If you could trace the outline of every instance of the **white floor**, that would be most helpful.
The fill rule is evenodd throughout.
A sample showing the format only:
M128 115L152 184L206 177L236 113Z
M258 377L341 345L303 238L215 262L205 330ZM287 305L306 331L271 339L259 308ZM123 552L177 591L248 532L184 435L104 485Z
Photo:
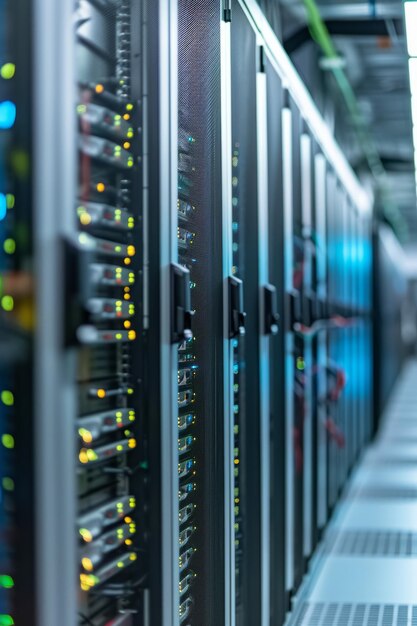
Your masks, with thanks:
M405 369L391 397L378 440L371 446L353 477L346 496L340 505L326 535L323 548L314 568L295 602L294 610L290 619L291 626L417 626L417 362L413 361Z

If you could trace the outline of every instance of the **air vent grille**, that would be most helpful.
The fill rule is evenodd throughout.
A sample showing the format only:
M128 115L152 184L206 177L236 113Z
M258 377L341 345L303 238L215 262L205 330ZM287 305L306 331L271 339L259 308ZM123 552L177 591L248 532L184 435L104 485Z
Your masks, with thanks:
M335 603L304 603L294 622L293 626L417 626L417 605L392 605L370 604Z
M417 556L417 533L409 532L387 531L361 530L355 531L345 531L338 533L333 533L328 536L326 540L326 550L336 555L390 557L396 556L405 557L413 557Z

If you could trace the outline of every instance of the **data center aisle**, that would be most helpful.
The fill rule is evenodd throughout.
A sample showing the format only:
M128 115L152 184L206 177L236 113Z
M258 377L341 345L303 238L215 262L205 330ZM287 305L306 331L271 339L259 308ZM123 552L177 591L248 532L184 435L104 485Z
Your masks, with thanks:
M295 602L294 610L289 620L292 626L417 626L417 361L413 360L405 367L390 399L378 438L368 451L353 476L347 491L325 536L322 548L310 575Z

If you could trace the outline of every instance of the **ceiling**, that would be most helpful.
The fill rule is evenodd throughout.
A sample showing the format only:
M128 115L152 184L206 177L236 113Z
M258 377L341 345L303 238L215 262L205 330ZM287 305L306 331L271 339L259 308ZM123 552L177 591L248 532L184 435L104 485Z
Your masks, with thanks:
M386 171L390 200L402 216L402 225L397 234L405 247L417 252L417 214L416 191L408 67L403 18L403 4L401 0L378 0L367 2L356 0L337 2L326 0L316 0L322 19L325 21L336 48L345 60L345 70L352 86L362 114ZM308 57L300 51L313 45L306 26L307 18L302 0L280 0L281 36L284 44L301 73L305 75L310 73L303 65ZM356 167L359 156L357 149L352 151L346 147L346 151ZM349 127L348 114L345 109L345 122Z

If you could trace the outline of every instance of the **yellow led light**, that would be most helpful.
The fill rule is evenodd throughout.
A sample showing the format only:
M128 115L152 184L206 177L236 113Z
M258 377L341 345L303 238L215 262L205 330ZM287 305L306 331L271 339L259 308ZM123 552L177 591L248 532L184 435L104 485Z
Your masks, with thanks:
M132 523L133 520L132 519L130 516L126 516L124 519L125 523L129 524Z
M8 62L10 63L5 63L0 69L0 74L3 79L8 80L14 77L16 69L16 67L14 63Z
M4 295L1 300L1 304L3 309L8 312L12 311L14 307L14 300L12 296L8 295Z
M91 532L88 529L82 528L79 531L79 533L84 541L87 543L91 542L93 538L93 536Z
M80 450L79 455L79 461L83 464L87 464L89 461L87 450L84 448Z
M92 434L91 432L84 428L80 428L78 432L79 432L80 437L83 439L84 443L91 443L93 439Z
M106 187L105 187L104 183L101 182L97 184L96 188L99 193L103 193L104 192Z
M3 390L1 393L1 401L7 406L12 406L14 403L14 396L12 392L8 390Z
M82 225L88 225L90 224L92 220L91 215L87 212L83 212L80 217L80 221Z
M5 448L9 449L13 449L15 444L14 437L11 435L6 433L2 435L2 443Z
M128 339L134 341L132 340L136 339L136 332L134 330L130 330L128 333Z
M98 389L97 392L97 396L102 399L105 398L106 394L106 391L103 389Z
M124 149L128 150L131 146L130 142L126 142L128 141L124 142L123 147Z
M127 391L128 394L130 395L134 393L134 389L132 388L128 388Z
M240 463L239 459L235 459L234 462L235 465L238 465Z
M128 447L131 449L135 448L137 444L136 445L136 440L134 438L130 438L132 439L129 439L128 443Z
M93 571L94 568L91 559L84 557L81 561L83 568L87 571Z
M97 84L95 88L96 93L100 94L104 92L104 86L101 84Z
M126 539L125 541L125 545L130 546L133 544L132 540L130 539Z
M137 559L137 555L134 553L132 553L129 558L130 558L131 561L136 561Z
M122 568L124 567L124 563L122 561L118 561L120 562L117 562L117 566L118 568Z
M126 113L126 114L123 115L123 119L127 121L130 119L130 115Z
M130 300L131 297L130 294L126 293L124 295L124 299L126 300Z
M136 252L135 246L131 245L128 245L127 250L128 255L130 256L134 256Z
M127 319L124 323L124 327L127 329L129 329L131 326L131 322L128 320Z
M124 263L127 265L130 265L131 263L131 259L127 257L124 259Z

